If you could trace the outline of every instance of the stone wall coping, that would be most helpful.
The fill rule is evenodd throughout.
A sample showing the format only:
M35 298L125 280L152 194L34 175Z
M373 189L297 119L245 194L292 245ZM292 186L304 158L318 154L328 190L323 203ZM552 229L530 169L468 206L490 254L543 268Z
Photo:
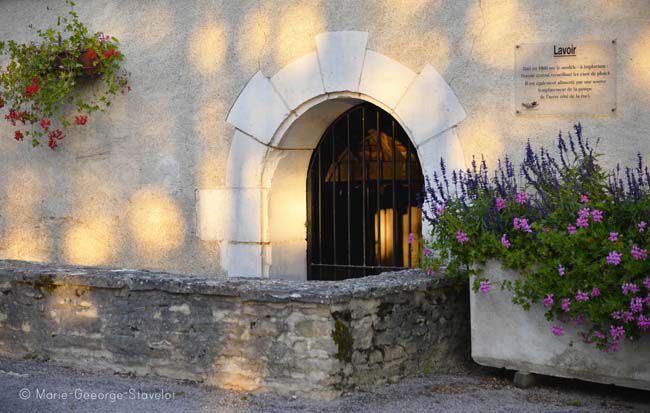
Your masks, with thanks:
M115 269L99 267L85 267L56 264L47 264L9 260L0 260L0 287L8 282L21 282L53 286L70 285L112 289L126 289L135 291L158 290L176 294L193 294L238 297L244 301L285 302L295 302L329 304L344 303L353 298L369 298L402 292L450 286L451 282L442 278L431 278L419 270L407 270L338 281L309 281L260 278L219 278L133 269Z

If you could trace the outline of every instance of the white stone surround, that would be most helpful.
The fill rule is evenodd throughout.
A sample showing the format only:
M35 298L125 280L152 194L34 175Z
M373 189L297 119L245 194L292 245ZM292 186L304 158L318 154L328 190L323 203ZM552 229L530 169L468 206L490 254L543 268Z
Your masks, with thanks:
M202 239L221 241L222 267L232 276L306 278L306 176L312 151L331 122L347 109L363 101L371 102L390 113L403 127L416 147L425 174L431 174L439 165L440 157L444 156L450 170L465 167L463 152L453 128L467 116L452 89L432 66L426 65L419 74L388 57L366 48L368 35L364 32L343 31L322 33L316 37L316 51L299 58L282 69L270 79L258 71L244 88L228 114L227 121L236 128L229 156L225 188L199 190L198 199L199 234Z

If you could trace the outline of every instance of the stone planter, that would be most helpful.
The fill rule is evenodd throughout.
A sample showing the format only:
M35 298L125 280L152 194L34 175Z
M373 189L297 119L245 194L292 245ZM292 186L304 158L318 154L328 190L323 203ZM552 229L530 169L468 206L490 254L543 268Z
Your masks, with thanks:
M571 378L640 389L650 390L650 337L644 336L638 342L624 341L618 353L605 353L599 350L593 345L583 343L577 334L579 328L566 323L564 336L556 337L549 332L550 324L545 318L542 305L534 305L528 312L511 302L512 293L494 287L488 294L470 292L472 357L478 364L552 376ZM485 267L484 272L489 281L514 280L516 276L515 272L503 269L497 261L490 261Z

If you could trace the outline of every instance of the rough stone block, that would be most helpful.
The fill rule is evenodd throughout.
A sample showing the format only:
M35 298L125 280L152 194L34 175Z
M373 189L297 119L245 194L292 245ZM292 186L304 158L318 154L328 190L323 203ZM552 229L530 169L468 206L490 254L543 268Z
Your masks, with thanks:
M536 375L532 373L522 371L518 371L514 374L513 383L516 387L524 389L532 387L536 385L538 380Z

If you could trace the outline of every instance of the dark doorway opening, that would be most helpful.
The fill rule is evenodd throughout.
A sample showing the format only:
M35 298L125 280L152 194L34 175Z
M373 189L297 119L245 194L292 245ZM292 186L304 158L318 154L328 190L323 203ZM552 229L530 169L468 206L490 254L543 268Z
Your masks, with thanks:
M391 270L416 267L421 235L421 217L420 194L425 183L416 150L402 127L385 111L369 103L363 103L347 111L334 121L323 135L311 158L307 181L308 257L308 280L338 280L369 275Z

